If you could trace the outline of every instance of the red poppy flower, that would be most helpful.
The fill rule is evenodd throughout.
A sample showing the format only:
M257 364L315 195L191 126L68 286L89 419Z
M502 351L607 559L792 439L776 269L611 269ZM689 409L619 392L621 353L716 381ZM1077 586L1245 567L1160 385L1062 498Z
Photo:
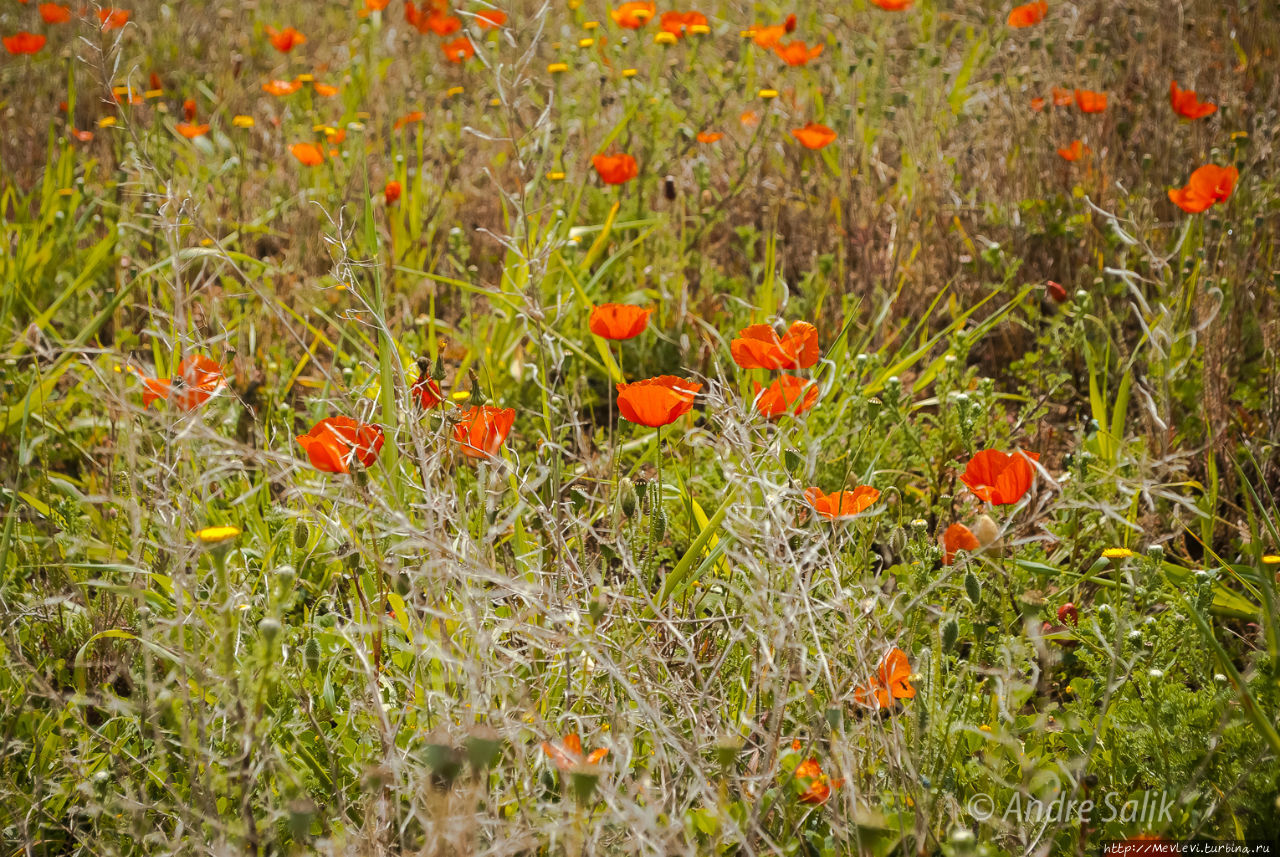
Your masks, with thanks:
M386 183L384 190L384 202L389 206L394 204L400 199L402 191L401 184L397 181L391 180Z
M144 407L149 407L152 402L161 399L167 400L184 410L193 410L206 402L225 386L225 378L221 365L203 354L182 359L173 379L142 378L144 386L143 397Z
M446 57L450 62L457 63L463 63L475 54L474 46L467 37L463 36L443 45L443 49Z
M475 17L477 26L482 30L493 29L501 27L505 24L508 19L507 13L498 10L484 10L476 13Z
M962 549L971 553L977 551L980 547L980 542L971 530L963 524L955 523L947 528L942 537L942 541L944 552L944 564L950 565L954 560L956 553Z
M817 150L824 148L837 138L837 134L830 128L824 125L815 123L810 123L802 128L792 130L791 133L806 149Z
M621 27L628 29L639 29L656 15L656 4L650 0L628 0L610 11L611 19Z
M192 121L196 118L197 112L197 104L195 100L188 98L183 101L182 108L183 117L187 121Z
M277 79L273 79L263 84L262 89L269 94L276 96L283 96L292 94L298 91L301 87L301 82L297 80L292 81Z
M698 25L708 25L708 19L702 13L695 11L682 12L670 11L662 14L660 21L660 26L663 31L673 34L678 38L683 38L687 33L689 28Z
M819 763L816 758L812 757L803 761L795 768L794 776L802 791L799 798L800 802L811 805L820 805L828 800L833 789L843 785L844 779L831 780L824 774Z
M1035 112L1040 112L1044 109L1046 101L1043 97L1035 97L1031 99L1030 104L1031 109Z
M1038 2L1033 2L1017 6L1010 13L1006 23L1012 28L1024 28L1032 26L1042 20L1047 12L1048 6L1046 0L1038 0Z
M595 307L590 315L589 328L593 334L609 340L626 340L636 337L646 328L653 309L624 304L607 303Z
M296 47L307 42L306 36L291 26L279 30L267 25L266 32L273 47L278 51L286 54L290 52Z
M514 409L508 408L504 409L490 406L473 406L464 413L460 422L454 427L454 438L459 443L462 453L470 458L483 459L496 455L514 425L515 413Z
M5 36L1 39L6 49L11 55L34 54L40 51L48 41L44 35L21 31L12 36Z
M619 410L622 417L631 422L650 427L660 427L671 423L691 410L697 393L702 387L701 383L691 382L674 376L664 375L631 383L617 385Z
M67 22L72 17L71 8L54 3L41 3L38 8L39 14L44 21L49 24L55 24Z
M99 9L97 14L99 19L102 30L107 31L120 29L124 27L130 19L132 13L127 10L120 10L109 8Z
M614 185L624 184L638 175L638 166L636 160L628 154L620 154L610 155L598 154L593 156L592 163L602 181L607 184Z
M1057 153L1061 158L1069 162L1073 162L1078 160L1090 151L1079 139L1075 139L1069 146L1057 148Z
M1180 90L1175 80L1170 82L1170 99L1173 109L1181 116L1190 120L1196 120L1210 115L1218 109L1216 104L1198 101L1196 92L1191 90Z
M1107 106L1107 93L1076 89L1074 95L1076 103L1082 112L1089 113L1099 113L1105 111Z
M337 95L340 91L339 87L317 81L313 83L313 88L317 95L324 97L331 97Z
M719 132L705 131L701 131L696 135L696 139L699 143L708 144L714 143L723 138L723 134Z
M1079 611L1073 603L1068 602L1058 607L1057 614L1058 621L1064 625L1069 622L1074 626L1078 626L1079 618Z
M874 4L882 9L889 11L903 11L909 9L913 4L914 0L871 0Z
M1234 166L1225 168L1210 164L1196 169L1191 175L1186 186L1168 191L1169 198L1183 210L1189 213L1200 213L1219 201L1224 201L1230 197L1238 176L1238 171Z
M809 368L817 363L819 356L817 329L807 322L797 321L792 324L785 335L779 338L775 330L768 324L752 325L741 330L738 338L731 341L731 355L738 366L745 369L790 370Z
M292 155L301 163L306 166L318 166L324 161L324 153L322 149L315 144L307 142L293 143L289 148Z
M72 137L81 142L90 142L94 139L94 135L92 131L76 129L74 127L69 128L69 132Z
M193 139L204 135L208 133L210 129L210 124L198 124L187 122L176 123L175 128L182 137L189 139Z
M307 434L296 436L297 440L306 453L311 464L321 471L332 473L348 473L351 461L356 460L365 468L371 467L376 461L385 440L383 430L377 424L365 424L345 416L338 416L319 420Z
M786 65L794 67L804 66L810 61L821 55L825 45L819 44L809 48L803 40L793 40L785 45L779 44L774 46L773 51Z
M971 459L960 478L975 496L994 505L1008 505L1018 502L1029 490L1034 479L1035 470L1031 462L1039 460L1039 453L1019 451L1009 454L993 449L987 449L979 452Z
M576 733L566 735L557 742L542 742L541 747L543 751L561 771L571 771L587 765L594 765L603 759L608 753L608 748L597 748L584 757L580 737Z
M1046 290L1050 298L1057 303L1063 303L1067 301L1069 297L1065 288L1060 284L1051 280L1046 282Z
M423 373L410 389L411 395L423 410L434 409L446 400L437 382L428 374Z
M773 419L789 412L798 416L813 407L819 396L818 386L806 379L783 374L764 389L757 381L753 385L756 393L755 410L767 418Z
M819 516L834 521L851 518L865 511L879 499L880 491L870 486L862 485L857 487L852 491L840 491L825 495L817 486L806 489L804 496Z
M1061 107L1068 106L1074 102L1074 93L1070 90L1055 86L1052 89L1052 99L1055 107Z
M876 675L871 677L867 685L855 687L855 702L875 708L890 708L895 704L893 700L915 698L916 692L910 683L911 669L906 653L895 647L888 652L879 666Z

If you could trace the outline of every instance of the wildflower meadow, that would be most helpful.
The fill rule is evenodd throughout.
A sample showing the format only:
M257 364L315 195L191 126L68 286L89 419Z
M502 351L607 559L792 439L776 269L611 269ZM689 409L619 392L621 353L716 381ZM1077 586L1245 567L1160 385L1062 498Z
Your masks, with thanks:
M796 5L728 0L674 6L643 0L120 0L121 4L0 1L0 857L71 855L1061 855L1280 852L1280 23L1273 0L853 0Z

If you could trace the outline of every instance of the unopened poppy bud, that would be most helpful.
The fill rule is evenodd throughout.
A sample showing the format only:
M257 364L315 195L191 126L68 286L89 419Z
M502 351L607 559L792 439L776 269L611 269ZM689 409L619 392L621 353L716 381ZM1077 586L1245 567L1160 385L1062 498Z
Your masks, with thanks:
M977 520L971 531L978 540L980 547L984 548L993 547L999 547L1000 530L998 526L990 516L983 514Z
M296 572L292 565L282 565L275 569L275 576L280 585L282 591L285 592L292 590L296 577Z
M981 585L973 571L970 570L966 572L964 583L966 595L969 601L976 605L981 599Z
M273 644L276 639L282 631L282 625L278 620L272 617L264 617L258 624L258 629L264 640L269 646Z
M293 536L293 541L296 549L301 550L305 549L309 541L310 534L309 529L305 521L300 519L295 522Z
M321 652L319 642L314 636L307 640L303 650L303 660L307 670L314 673L319 670L321 658Z
M620 508L624 516L630 517L634 514L637 503L637 493L635 485L629 477L623 477L619 483L619 502Z
M953 617L949 617L942 627L941 634L941 643L943 652L948 652L953 649L958 639L959 627L957 620Z
M655 507L652 516L651 533L653 542L660 542L665 538L666 528L666 518L660 503L655 503Z
M431 372L432 379L439 383L443 381L445 377L445 369L442 358L437 356L436 360Z

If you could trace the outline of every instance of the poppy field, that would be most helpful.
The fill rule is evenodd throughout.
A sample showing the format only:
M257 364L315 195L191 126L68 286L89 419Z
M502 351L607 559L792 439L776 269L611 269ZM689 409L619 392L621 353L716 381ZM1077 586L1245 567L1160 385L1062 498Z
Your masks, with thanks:
M1021 855L1175 853L1179 841L1280 846L1280 177L1280 8L1260 2L854 0L850 3L662 5L648 0L367 0L90 4L0 0L0 854L45 855Z

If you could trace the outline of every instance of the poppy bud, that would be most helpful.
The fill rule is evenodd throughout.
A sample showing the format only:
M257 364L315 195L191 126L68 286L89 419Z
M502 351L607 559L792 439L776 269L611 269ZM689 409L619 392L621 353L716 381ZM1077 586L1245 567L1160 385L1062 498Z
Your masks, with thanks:
M272 617L264 617L258 624L258 630L269 647L271 646L282 631L282 625L278 620Z
M634 514L637 503L637 493L635 485L629 477L623 477L619 483L619 502L620 508L624 516L629 518Z
M296 580L296 570L290 565L281 565L275 571L275 577L279 584L282 592L289 592L293 587Z
M976 606L981 599L981 585L973 571L969 569L965 576L964 583L967 599Z
M305 521L300 519L295 522L293 537L293 541L296 549L301 550L305 549L309 541L309 529Z
M660 503L656 502L652 515L651 526L651 536L653 542L660 542L665 538L666 528L666 519Z
M442 358L437 355L437 358L431 372L432 379L439 383L443 381L445 377L445 370Z
M309 671L314 673L319 669L321 657L321 651L317 638L311 637L307 641L304 647L303 654L304 664Z
M959 628L957 620L953 617L949 617L942 627L941 634L941 643L943 652L948 652L953 649L958 639Z
M999 548L1000 533L999 527L990 516L984 514L978 518L973 528L973 532L982 548Z

